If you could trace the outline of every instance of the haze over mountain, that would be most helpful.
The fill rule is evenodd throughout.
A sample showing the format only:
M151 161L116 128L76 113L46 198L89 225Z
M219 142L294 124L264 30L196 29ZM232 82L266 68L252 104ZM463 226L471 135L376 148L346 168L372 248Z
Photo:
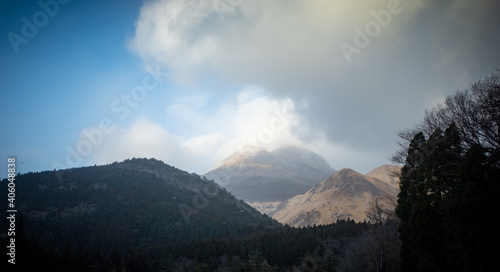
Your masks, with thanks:
M359 222L367 219L366 215L370 202L385 195L396 196L398 192L397 182L387 173L392 170L396 171L399 166L393 166L385 165L369 172L373 175L377 174L381 179L376 178L361 174L350 169L342 169L308 191L304 194L295 196L279 205L277 210L270 215L275 219L282 223L288 224L292 226L311 226L315 224L328 224L334 222L338 219L345 219L349 218Z
M259 147L251 146L237 151L227 158L224 161L204 175L209 179L212 179L239 198L249 202L261 202L282 201L299 194L303 193L335 172L330 166L327 161L317 154L301 147L293 146L285 146L269 151Z

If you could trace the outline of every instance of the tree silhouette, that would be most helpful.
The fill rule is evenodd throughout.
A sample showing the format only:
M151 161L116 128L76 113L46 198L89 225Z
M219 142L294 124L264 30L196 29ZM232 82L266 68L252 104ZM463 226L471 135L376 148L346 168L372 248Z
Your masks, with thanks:
M417 133L409 145L405 164L402 170L400 189L396 211L401 220L399 229L401 240L402 271L480 271L492 263L499 255L500 251L494 247L500 240L490 219L500 206L498 201L500 172L491 156L491 147L485 148L476 143L467 148L461 135L459 127L453 123L443 132L438 126L427 140L422 133Z
M425 112L423 120L411 128L398 133L402 141L399 143L401 147L391 159L395 162L404 164L407 156L410 141L421 131L425 136L429 136L438 128L445 129L455 122L461 141L462 148L469 148L476 144L481 145L490 154L494 156L497 163L500 159L500 123L500 70L486 77L482 78L472 85L468 90L458 91L453 95L447 97L444 103L440 103L434 108Z

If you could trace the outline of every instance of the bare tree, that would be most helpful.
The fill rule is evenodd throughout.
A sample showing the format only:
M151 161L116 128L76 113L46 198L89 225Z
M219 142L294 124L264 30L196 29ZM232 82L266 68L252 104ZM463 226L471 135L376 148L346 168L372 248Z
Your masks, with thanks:
M389 221L398 220L397 215L396 217L395 209L397 205L397 201L396 197L387 194L376 198L370 203L370 206L366 214L371 223L386 223Z
M394 212L397 204L395 196L384 195L371 202L367 215L372 224L367 230L353 240L347 248L338 271L354 271L358 272L379 271L400 271L400 243L398 231L399 220Z
M417 124L412 128L401 131L397 135L403 140L399 142L400 148L392 158L395 163L404 163L409 143L417 133L421 132L428 136L437 128L445 129L453 123L455 123L463 140L464 150L473 145L478 144L490 151L493 156L499 156L498 151L500 148L500 74L498 69L498 72L486 77L480 79L467 90L463 91L457 91L454 95L448 96L444 103L439 103L435 108L426 111L423 120Z

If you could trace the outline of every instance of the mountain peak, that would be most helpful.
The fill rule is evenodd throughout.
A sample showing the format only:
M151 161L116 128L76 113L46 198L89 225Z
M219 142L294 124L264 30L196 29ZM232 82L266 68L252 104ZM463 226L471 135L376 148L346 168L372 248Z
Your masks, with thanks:
M268 152L266 149L259 145L246 145L244 146L235 152L235 154L243 154L249 156L250 156L263 152Z
M334 190L338 193L341 193L352 197L355 196L361 192L368 192L374 195L382 193L380 189L378 188L369 180L363 175L353 170L348 168L344 168L335 173L331 177L319 184L315 192L323 192L327 190Z
M327 161L322 157L316 153L309 150L305 148L293 145L287 145L274 149L271 153L280 160L283 164L294 165L294 167L300 167L300 165L306 165L327 173L331 173L335 172L331 167Z
M327 224L332 223L337 219L345 219L350 218L356 221L361 221L366 220L366 212L369 207L371 201L384 195L389 195L393 196L397 195L397 189L391 186L387 183L376 178L363 175L349 168L345 168L338 171L305 193L289 199L281 204L278 208L271 216L280 222L294 226L309 226L313 224Z
M224 161L204 175L208 178L213 179L238 197L248 201L281 201L298 194L303 193L335 172L326 161L319 155L302 147L292 146L283 146L270 151L260 147L248 146L237 151L224 160Z
M223 167L227 167L243 163L244 161L259 155L266 156L269 152L265 149L260 146L256 145L245 145L245 146L239 149L232 154L230 155L220 163L211 169L210 168L209 172L215 169Z
M401 171L402 166L395 165L391 165L387 164L376 168L367 173L366 176L379 179L380 180L394 187L398 187L399 185L399 178Z
M342 168L342 169L338 171L333 175L353 175L357 174L361 175L361 174L357 172L352 169L348 168Z

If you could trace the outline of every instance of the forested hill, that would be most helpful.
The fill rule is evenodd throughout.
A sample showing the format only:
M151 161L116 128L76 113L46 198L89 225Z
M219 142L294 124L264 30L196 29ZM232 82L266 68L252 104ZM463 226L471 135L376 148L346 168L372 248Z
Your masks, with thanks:
M154 159L133 159L107 165L37 173L26 173L16 177L16 197L15 202L19 215L23 214L26 233L28 237L35 237L41 244L48 245L56 249L73 248L81 241L89 249L99 249L107 253L112 247L121 250L158 245L166 245L193 240L247 235L281 225L267 216L261 214L214 183L195 174L191 174ZM3 194L7 195L7 183L5 179L1 183ZM7 199L3 198L3 206L7 207ZM2 230L9 229L5 225Z
M351 220L342 220L330 225L299 228L284 226L267 216L263 215L232 195L212 181L165 164L155 159L133 159L107 165L17 175L15 179L16 199L16 264L28 271L295 271L332 271L333 267L352 272L352 264L379 260L379 256L366 255L369 252L379 252L379 248L390 248L397 238L394 224L378 224L356 223ZM3 256L7 257L6 234L0 233ZM7 179L0 182L3 194L7 195ZM383 242L364 246L363 241L373 239ZM2 220L1 232L8 229L7 220ZM391 258L385 256L384 263L394 263ZM3 204L6 208L8 199L2 199ZM3 209L0 216L7 217Z

